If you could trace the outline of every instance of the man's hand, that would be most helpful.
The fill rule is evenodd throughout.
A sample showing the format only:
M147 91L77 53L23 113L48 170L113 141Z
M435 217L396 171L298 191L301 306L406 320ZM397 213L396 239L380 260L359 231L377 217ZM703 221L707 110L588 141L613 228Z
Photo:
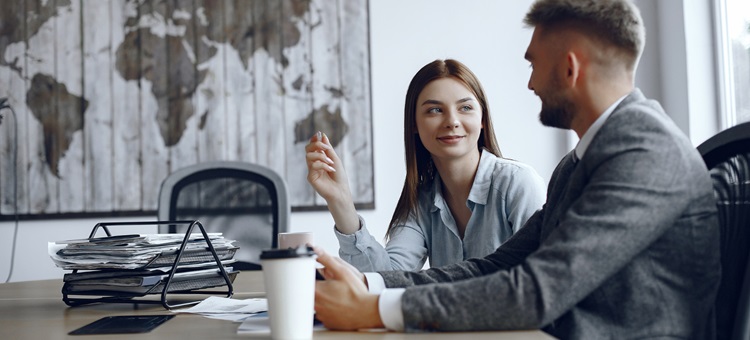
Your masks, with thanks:
M331 256L319 248L314 248L317 255L317 261L325 266L321 271L326 280L316 281L315 300L316 317L323 323L326 328L334 330L353 330L369 328L383 328L384 326L380 317L378 307L378 295L368 293L364 275L349 264L339 258Z

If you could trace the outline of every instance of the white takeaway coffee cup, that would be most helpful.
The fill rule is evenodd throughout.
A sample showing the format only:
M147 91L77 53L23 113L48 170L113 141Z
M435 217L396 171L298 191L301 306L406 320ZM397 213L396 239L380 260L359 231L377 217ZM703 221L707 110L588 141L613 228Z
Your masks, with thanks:
M278 237L278 248L281 249L302 247L306 247L309 243L310 245L314 244L314 238L312 232L287 232L285 233L279 233L277 239Z
M260 256L264 279L271 330L271 338L276 339L312 339L313 327L315 279L315 254L312 247L304 247L264 250Z

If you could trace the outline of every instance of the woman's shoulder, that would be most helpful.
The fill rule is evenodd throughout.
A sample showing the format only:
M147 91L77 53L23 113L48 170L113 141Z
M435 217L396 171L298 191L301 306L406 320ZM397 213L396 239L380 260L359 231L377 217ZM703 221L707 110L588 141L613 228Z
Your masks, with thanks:
M494 158L489 166L488 173L490 178L488 182L492 183L491 186L500 189L506 190L510 187L517 186L528 187L530 188L535 187L544 188L544 180L531 165L512 159L493 156Z
M513 187L526 187L530 189L537 188L544 188L544 181L533 167L525 163L512 159L498 157L485 150L482 156L482 160L475 179L475 185L489 189L490 187L497 191L505 192Z
M521 175L534 175L539 176L536 170L530 165L514 159L499 157L487 151L484 152L489 156L488 162L491 167L493 174L508 175L508 176Z

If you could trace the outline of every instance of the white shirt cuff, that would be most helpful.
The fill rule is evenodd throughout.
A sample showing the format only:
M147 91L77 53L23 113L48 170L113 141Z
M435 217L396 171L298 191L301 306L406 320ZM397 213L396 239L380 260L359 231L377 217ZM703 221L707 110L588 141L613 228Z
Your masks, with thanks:
M364 273L368 284L368 292L375 294L379 294L379 304L378 308L381 319L386 328L393 331L404 331L403 313L401 307L401 299L405 289L399 288L387 289L383 278L379 273Z
M364 274L366 278L369 292L375 294L379 294L386 289L385 283L383 278L380 274L373 272L366 272L362 274Z
M390 330L401 332L404 330L404 323L403 312L401 308L401 304L402 296L405 292L405 288L394 288L390 289L386 289L381 292L379 298L379 304L378 308L381 319L385 327Z

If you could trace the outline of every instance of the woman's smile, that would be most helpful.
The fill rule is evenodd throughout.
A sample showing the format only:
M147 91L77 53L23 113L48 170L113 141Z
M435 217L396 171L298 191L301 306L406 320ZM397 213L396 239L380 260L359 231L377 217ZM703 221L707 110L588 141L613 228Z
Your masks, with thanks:
M446 136L438 137L437 139L442 142L448 144L454 144L458 143L467 136L452 135L448 135L450 136Z

